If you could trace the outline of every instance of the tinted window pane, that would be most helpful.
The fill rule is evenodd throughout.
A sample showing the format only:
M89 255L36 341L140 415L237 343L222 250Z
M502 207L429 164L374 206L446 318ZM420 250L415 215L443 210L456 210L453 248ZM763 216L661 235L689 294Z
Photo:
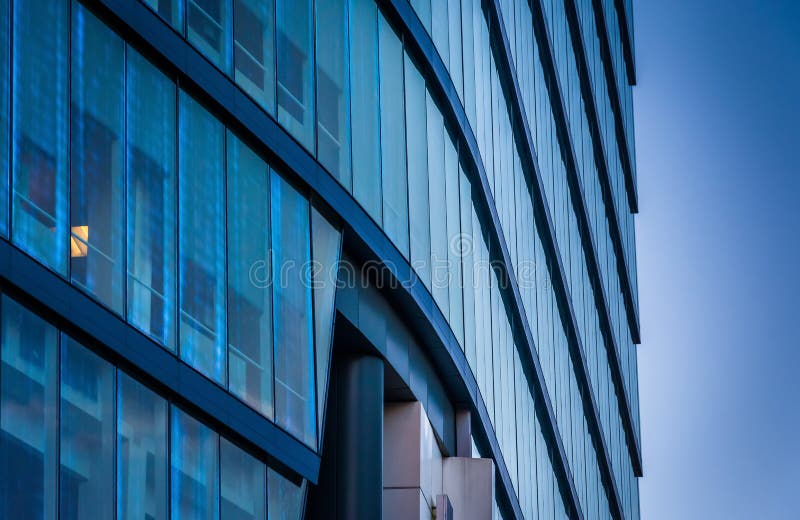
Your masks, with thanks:
M266 416L273 417L272 344L272 307L270 283L272 275L270 257L269 172L267 165L251 150L228 132L227 210L228 214L228 311L229 387L231 391Z
M234 0L234 47L235 81L247 92L266 110L271 114L275 115L275 56L274 52L275 10L275 0Z
M62 335L61 361L60 432L60 458L59 519L81 519L112 518L114 513L114 367L66 336Z
M139 383L120 372L118 381L117 452L117 510L118 520L166 520L167 516L167 402Z
M175 86L172 82L139 54L129 49L127 73L127 144L126 151L127 173L127 280L128 318L130 322L172 350L175 346L175 213L175 136L176 132L175 109Z
M15 2L14 31L14 119L13 152L14 175L13 184L13 239L22 249L60 273L66 274L67 264L68 219L67 215L68 179L68 23L69 1L55 0L47 2Z
M312 447L316 447L316 420L314 390L314 356L312 328L311 293L308 272L310 257L309 205L307 200L278 175L273 172L271 186L272 227L273 233L273 274L275 359L275 402L277 422L290 433Z
M373 219L380 223L382 211L380 161L380 141L378 73L377 20L377 4L372 0L352 0L350 17L351 25L351 38L350 49L351 53L350 72L352 99L357 100L352 106L352 122L353 136L352 143L353 195Z
M449 323L459 343L463 347L463 329L462 286L460 249L463 244L461 235L460 220L459 185L459 174L458 154L449 134L446 141L445 156L446 213L447 243L447 284L449 291Z
M187 0L187 38L195 46L213 63L225 71L230 73L230 53L229 49L231 37L231 25L230 6L228 0Z
M179 219L180 327L180 355L190 364L204 374L221 383L225 378L225 279L224 140L224 129L221 123L188 95L180 91L180 126Z
M10 120L9 116L10 106L9 86L10 64L10 28L11 24L10 9L10 4L9 0L2 0L0 4L0 234L8 237L8 193L9 171L9 144Z
M277 68L278 90L278 120L306 149L314 151L314 98L312 93L313 79L312 4L310 0L278 0L277 5Z
M34 519L56 518L57 471L57 419L58 415L57 362L57 330L7 297L2 298L2 334L0 384L0 517Z
M406 103L405 107L407 124L413 131L407 133L408 181L408 193L409 203L412 209L409 213L410 239L410 260L416 271L425 285L430 288L431 277L430 270L430 232L428 190L427 130L426 125L426 93L424 79L407 54L405 60L405 91Z
M429 95L427 101L427 126L428 148L429 180L430 220L432 286L432 293L436 302L444 314L448 316L447 257L446 192L444 150L444 142L445 134L442 115Z
M317 0L315 4L317 45L316 49L317 67L317 101L318 159L346 188L351 189L349 122L349 101L347 37L347 2L343 0Z
M268 470L268 516L270 520L298 520L300 517L303 495L303 487L294 484L269 467Z
M318 424L320 432L324 410L331 348L331 341L336 290L336 278L340 248L341 233L316 210L312 208L312 246L314 263L313 270L314 296L314 318L316 353L318 410Z
M173 519L215 520L219 514L218 435L198 421L176 408L172 406L171 424L171 515Z
M124 107L124 43L120 38L80 5L76 3L73 12L72 63L71 171L70 244L71 273L72 281L120 314L123 308L123 179L124 157L122 150Z
M402 43L386 20L380 16L379 30L380 38L380 86L382 173L383 187L383 227L386 233L405 256L409 255L407 182L405 163L405 139L403 73L403 56Z
M220 443L221 487L221 520L266 520L266 466L225 439L221 439Z
M183 0L142 0L145 4L149 6L161 16L165 20L180 32L183 32Z

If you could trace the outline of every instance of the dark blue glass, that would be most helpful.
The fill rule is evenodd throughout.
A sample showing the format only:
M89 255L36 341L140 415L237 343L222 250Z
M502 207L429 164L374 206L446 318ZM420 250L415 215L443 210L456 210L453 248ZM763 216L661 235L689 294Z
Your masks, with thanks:
M0 356L2 363L0 367L0 518L19 518L39 520L56 518L57 504L58 380L58 334L56 329L6 296L2 300L2 341L0 345Z
M161 17L171 25L178 31L183 33L183 12L184 0L141 0L147 5L155 11Z
M403 51L402 42L386 20L381 16L379 21L380 89L381 159L383 210L383 230L407 259L409 254L407 177L406 168L404 96L403 75Z
M119 371L117 398L117 520L166 520L168 516L167 501L168 492L167 401L123 373Z
M299 520L302 508L304 486L298 486L286 479L272 468L268 468L268 475L267 479L268 491L268 516L269 520Z
M314 382L314 358L312 300L310 277L310 221L308 201L274 171L271 178L272 239L273 251L272 280L274 312L274 349L276 422L291 434L312 447L316 447L316 408Z
M313 152L314 148L315 126L313 81L313 13L311 0L278 0L276 8L278 104L278 121L307 149Z
M15 2L13 36L14 74L13 190L12 238L14 242L29 254L61 274L66 274L67 268L69 173L68 169L69 131L68 124L69 102L69 0L55 0L46 2Z
M352 166L353 186L352 191L355 198L375 221L380 223L382 215L380 161L380 135L378 69L378 11L376 3L372 0L352 0L350 6L350 71L351 99L358 100L351 105L352 139Z
M175 299L176 213L175 155L176 151L176 89L174 83L143 57L131 49L127 51L127 144L126 148L127 268L127 316L131 323L173 351L176 341Z
M123 141L124 129L124 41L80 4L75 2L73 9L71 146L70 262L72 282L118 313L123 311L124 169Z
M232 22L230 13L231 9L230 0L187 0L187 40L196 47L213 63L224 71L230 74L231 62Z
M223 125L185 92L180 91L179 133L180 160L179 177L179 248L180 356L204 375L223 383L226 375L225 307L225 238L224 147L225 131Z
M316 84L317 94L317 123L318 143L317 156L321 164L327 168L348 190L352 190L352 178L350 168L350 89L348 79L348 39L347 10L348 2L344 0L315 0L316 18L316 48L317 70Z
M114 382L115 370L111 365L62 333L61 348L60 431L59 518L65 520L90 520L98 518L114 518L114 451L115 437L114 400Z
M275 55L275 0L234 0L233 8L234 52L235 82L270 114L275 115L276 70Z
M229 131L227 143L227 211L228 276L227 280L229 389L251 406L271 419L274 415L273 399L272 314L269 187L270 175L267 164Z
M10 29L11 25L10 0L2 0L0 4L0 234L8 237L8 221L9 205L8 194L10 173L9 168L10 138L10 58L11 54Z
M220 502L221 514L220 520L266 520L266 500L267 496L266 481L266 468L264 464L223 438L220 439L220 484L221 498Z
M341 233L325 218L316 209L312 208L311 222L313 263L312 278L314 297L314 321L316 352L318 429L322 432L322 424L331 354L334 313L338 264L341 245Z
M217 520L219 516L219 477L218 452L219 436L209 428L176 407L171 406L171 518L175 520Z

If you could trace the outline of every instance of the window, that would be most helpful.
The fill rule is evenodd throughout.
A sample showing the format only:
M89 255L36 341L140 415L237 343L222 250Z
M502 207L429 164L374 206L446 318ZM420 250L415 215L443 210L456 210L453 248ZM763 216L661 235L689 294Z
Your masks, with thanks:
M316 447L316 405L314 397L314 361L311 284L307 277L310 258L309 202L274 171L271 178L271 197L273 242L273 277L275 392L276 422L290 433L310 446Z
M122 152L124 128L124 42L80 4L75 3L73 13L72 62L71 172L70 207L70 269L72 282L121 315L123 308L123 230L124 156Z
M431 288L434 299L445 316L448 316L447 257L448 244L446 218L446 190L444 150L444 142L445 134L443 117L433 99L428 94L427 99L427 126L428 148L429 182L430 232L431 248Z
M266 520L266 466L225 439L221 439L220 444L221 520Z
M424 284L430 289L431 285L430 256L430 221L428 191L428 171L426 107L426 91L424 79L410 57L406 53L405 58L405 106L407 126L412 130L407 133L408 181L408 201L413 210L409 212L410 241L410 262Z
M0 345L1 368L0 373L0 518L56 518L57 468L58 371L57 330L7 297L2 297L2 341Z
M340 250L341 234L331 223L316 210L312 207L311 223L313 260L312 279L314 291L314 321L316 352L318 431L322 432L322 421L325 404L328 374L330 364L331 342L333 329L335 294Z
M126 149L127 181L127 314L130 322L171 350L175 349L175 237L176 233L175 180L175 136L176 132L175 109L175 84L139 54L129 49L127 63L127 145Z
M114 518L114 367L62 333L61 350L60 438L59 518L66 520Z
M299 486L288 480L270 467L268 470L268 518L279 520L299 520L303 501L303 496L304 486Z
M216 520L219 516L219 500L218 435L200 422L173 406L171 412L171 517L177 519Z
M314 97L312 92L313 86L313 24L311 0L278 0L277 5L277 68L278 90L278 120L301 145L313 152L314 146Z
M234 76L236 83L255 99L266 111L274 116L275 111L275 0L234 0L234 61L235 69Z
M447 286L449 290L449 323L459 343L463 347L463 308L462 299L461 248L463 239L461 235L459 193L459 177L463 176L458 161L458 154L455 146L449 135L447 135L445 150L445 184L446 188L447 270Z
M380 159L380 132L379 111L377 25L378 8L374 0L352 0L350 16L351 25L350 62L351 95L357 102L352 104L351 113L353 134L352 143L352 157L353 195L375 221L381 223L382 214Z
M33 257L61 274L67 271L68 207L68 88L69 2L65 0L54 0L40 4L36 2L15 2L14 33L14 67L13 204L12 222L14 242Z
M273 418L272 317L269 193L270 174L266 163L232 134L228 133L227 159L228 269L228 287L227 292L229 324L228 342L229 390L267 417Z
M231 21L229 0L187 0L187 40L198 48L210 61L227 73L230 73L230 59Z
M167 418L168 410L166 401L139 383L120 372L118 379L117 410L117 520L167 519Z
M353 188L350 167L350 129L347 36L347 0L317 0L315 4L316 12L317 104L318 159L349 191Z
M224 382L226 369L225 334L225 251L224 160L224 128L220 122L187 94L181 90L179 122L180 126L179 217L179 248L180 356L205 375L219 382Z
M147 5L155 11L162 18L173 26L177 30L183 34L183 0L141 0Z
M10 4L8 0L0 1L0 234L7 237L8 231L9 148L10 123L9 112L10 97L9 93L10 57L11 48L10 35L11 18L10 13Z
M403 78L403 53L402 42L386 20L380 16L379 28L380 42L380 83L381 167L383 182L383 230L407 259L409 255L407 182L405 158L405 132Z

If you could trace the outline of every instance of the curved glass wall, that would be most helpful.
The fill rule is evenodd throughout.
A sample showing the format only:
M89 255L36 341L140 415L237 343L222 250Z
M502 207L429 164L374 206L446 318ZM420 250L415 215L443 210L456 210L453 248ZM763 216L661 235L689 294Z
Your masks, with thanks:
M129 519L204 518L224 520L299 520L305 485L297 485L165 398L99 356L4 294L0 303L0 488L0 512L4 518L42 518L81 519L108 518Z
M287 182L199 102L76 1L51 0L43 11L58 29L71 44L71 48L55 45L39 33L22 29L34 15L25 2L14 7L15 51L11 72L21 76L14 93L13 217L10 232L12 242L208 377L316 450L318 411L317 394L324 395L325 387L317 388L316 351L328 352L333 311L330 283L313 290L308 274L313 243L319 243L320 255L313 257L327 269L338 261L341 231L321 217L314 218L307 194ZM45 87L54 94L30 96L42 65L50 69ZM212 8L199 3L188 10L188 23L200 23L199 10ZM71 92L71 105L59 101L65 92ZM327 357L322 355L320 370L327 372ZM320 301L317 310L312 310L314 297ZM53 109L40 117L34 112Z

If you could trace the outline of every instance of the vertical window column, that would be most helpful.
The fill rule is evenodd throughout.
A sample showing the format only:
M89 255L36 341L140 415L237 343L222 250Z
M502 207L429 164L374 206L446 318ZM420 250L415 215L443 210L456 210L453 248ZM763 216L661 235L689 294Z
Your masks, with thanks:
M69 106L69 2L65 0L55 0L46 2L14 2L13 51L14 55L13 158L13 190L12 237L14 242L26 252L60 274L66 274L67 264L68 217L67 213L69 180L68 174L69 144L68 122Z
M214 64L228 74L231 72L231 57L230 46L232 32L231 9L230 0L187 0L187 40L194 45Z
M171 517L176 519L217 520L219 516L219 436L206 426L176 407L171 406Z
M7 237L8 231L9 195L8 196L10 174L9 170L10 140L10 83L11 43L10 39L11 31L10 0L0 0L0 234Z
M179 123L179 245L180 357L206 376L218 382L224 382L226 378L225 273L225 239L224 148L225 132L223 124L181 89Z
M127 250L127 317L129 322L171 350L175 350L176 338L175 306L176 210L175 144L176 138L176 85L138 53L129 49L127 59L127 97L126 102L127 124L126 168Z
M237 84L271 115L275 115L276 70L275 55L275 0L234 0L233 9L234 53L234 77Z
M72 282L120 315L123 309L124 163L124 41L76 1L73 6L72 66L71 163L70 216L70 269Z

